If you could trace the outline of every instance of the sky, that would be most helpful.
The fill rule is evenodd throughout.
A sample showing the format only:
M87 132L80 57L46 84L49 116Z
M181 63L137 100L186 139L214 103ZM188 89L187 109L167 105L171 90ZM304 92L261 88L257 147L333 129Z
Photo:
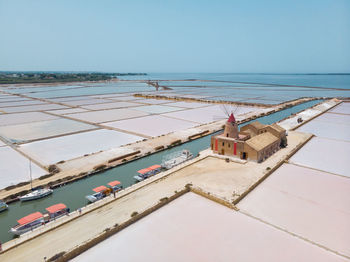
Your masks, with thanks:
M47 71L93 71L116 72L177 72L254 73L341 73L350 72L350 0L234 0L226 1L198 0L156 1L116 0L112 1L102 0L95 1L85 0L0 0L0 70Z

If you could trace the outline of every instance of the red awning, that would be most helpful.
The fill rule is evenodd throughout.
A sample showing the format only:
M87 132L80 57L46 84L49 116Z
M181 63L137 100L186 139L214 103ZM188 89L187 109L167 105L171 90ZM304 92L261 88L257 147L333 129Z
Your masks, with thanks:
M107 189L108 188L104 186L100 186L95 188L94 187L93 191L98 192L99 192L103 191Z
M22 218L16 221L21 225L23 225L34 221L44 216L39 212L34 212L36 213L33 213Z
M107 184L110 185L112 187L113 187L122 183L118 181L113 181Z
M153 170L149 168L144 168L146 169L142 169L138 171L137 172L141 174L144 174L149 172Z
M45 209L50 213L54 213L61 210L66 208L66 205L65 205L61 203L59 204L58 204L51 206Z
M150 166L149 169L154 170L162 167L159 165L152 165L154 166Z

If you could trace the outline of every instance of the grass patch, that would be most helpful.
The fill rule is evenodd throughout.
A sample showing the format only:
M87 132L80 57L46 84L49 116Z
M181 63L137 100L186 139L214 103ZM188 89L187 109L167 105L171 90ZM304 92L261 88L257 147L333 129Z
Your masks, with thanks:
M131 217L134 217L138 215L138 213L139 212L135 211L131 214Z

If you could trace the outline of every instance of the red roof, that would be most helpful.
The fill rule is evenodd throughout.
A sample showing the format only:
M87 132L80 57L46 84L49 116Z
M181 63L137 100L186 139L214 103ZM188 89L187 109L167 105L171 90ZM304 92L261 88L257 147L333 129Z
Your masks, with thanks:
M152 166L151 166L148 168L152 170L157 169L162 167L159 165L154 165Z
M138 171L137 172L141 174L144 174L149 172L153 170L149 168L145 168L143 169L142 169Z
M39 212L34 212L36 213L33 213L22 218L16 221L21 225L24 225L34 221L44 216Z
M113 187L122 183L119 181L113 181L107 184L110 185L112 187Z
M235 118L232 112L228 120L228 122L232 123L236 122Z
M94 187L93 191L98 192L99 192L103 191L107 189L108 188L104 186L100 186L95 188Z
M62 204L64 203L59 203L59 204L54 205L47 208L45 209L50 213L54 213L61 210L66 208L66 205Z

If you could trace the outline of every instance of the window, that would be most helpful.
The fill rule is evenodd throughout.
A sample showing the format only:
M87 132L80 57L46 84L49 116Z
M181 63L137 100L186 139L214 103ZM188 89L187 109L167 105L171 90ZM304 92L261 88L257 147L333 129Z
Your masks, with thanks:
M222 146L224 146L224 142L223 141Z
M229 149L230 147L230 142L228 145Z

